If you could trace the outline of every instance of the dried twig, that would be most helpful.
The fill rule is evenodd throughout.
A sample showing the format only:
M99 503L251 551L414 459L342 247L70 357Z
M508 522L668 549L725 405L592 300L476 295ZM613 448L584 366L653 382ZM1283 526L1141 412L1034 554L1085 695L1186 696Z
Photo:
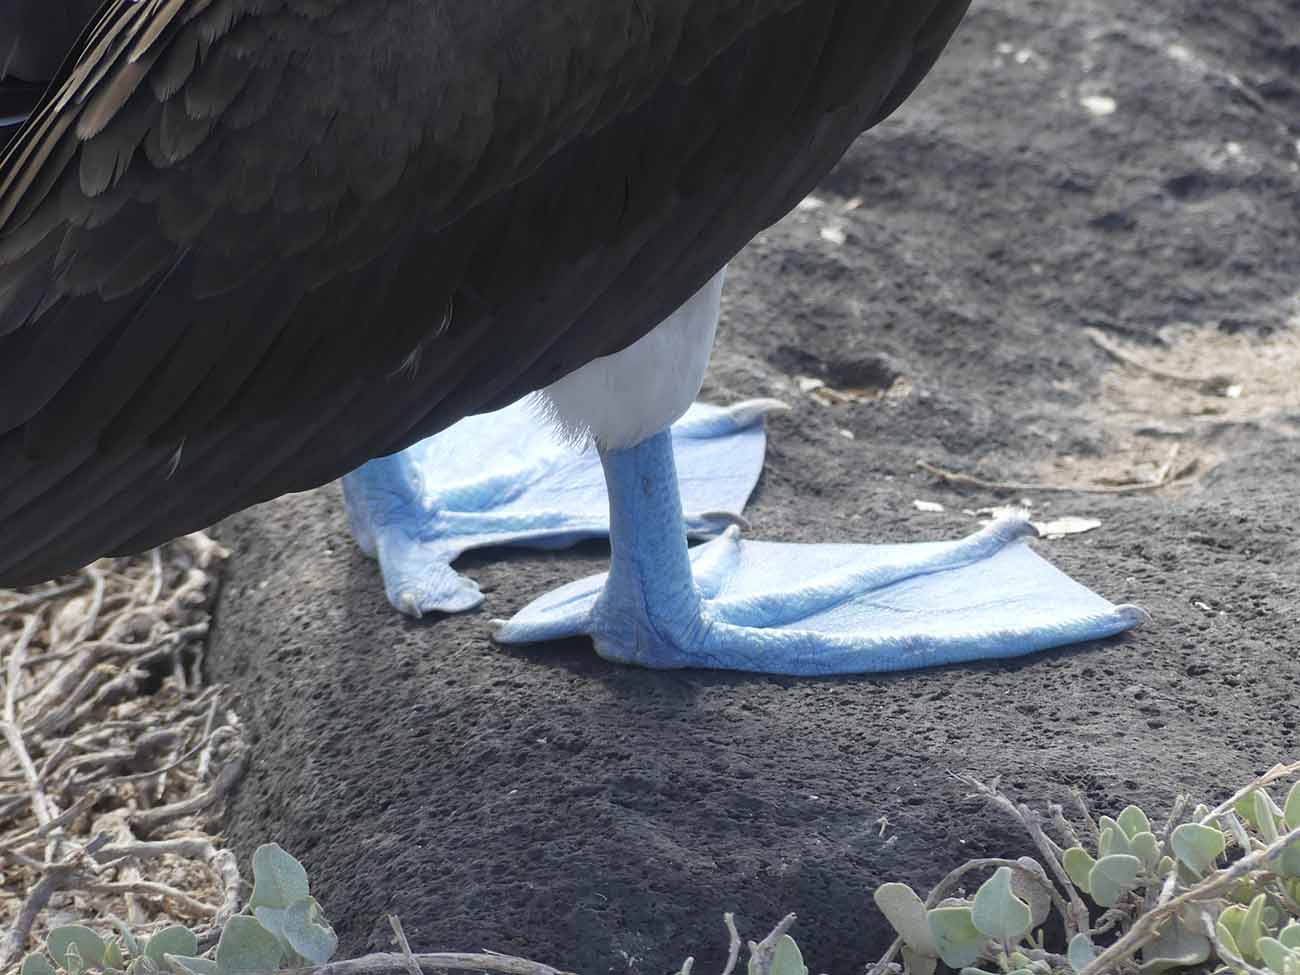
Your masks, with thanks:
M142 833L148 834L164 824L201 811L221 800L236 785L244 770L244 754L240 749L222 769L218 777L208 789L196 796L170 804L132 814L130 820L132 827Z
M738 961L741 944L741 939L735 924L734 914L728 911L724 916L724 924L728 930L730 942L727 961L721 975L732 975Z
M1180 467L1175 473L1171 463L1162 466L1156 479L1146 482L1116 485L1052 484L1033 482L994 481L959 472L951 471L923 461L916 462L919 468L949 483L964 485L991 491L1037 493L1072 493L1112 495L1150 492L1179 483L1189 477L1196 469L1198 463L1195 459Z
M777 947L779 943L796 921L796 915L792 913L786 915L768 935L760 942L749 941L750 957L750 971L759 975L771 975L772 965Z
M1121 363L1164 381L1191 387L1204 394L1223 397L1234 383L1234 378L1221 374L1206 376L1196 376L1169 371L1142 361L1128 352L1099 330L1092 328L1087 328L1084 333L1094 344Z
M569 972L526 959L513 956L487 953L435 953L411 955L421 973L434 973L447 970L492 972L501 975L573 975ZM359 958L305 968L288 970L280 975L407 975L407 957L394 953L376 953Z
M243 770L237 716L222 706L219 687L188 695L191 676L166 681L153 700L138 697L145 668L172 673L207 633L206 608L216 585L207 568L223 550L198 534L140 560L101 560L67 584L0 599L0 649L8 659L0 686L0 719L8 748L0 753L0 828L0 859L15 865L0 884L0 912L7 917L0 948L0 968L18 960L48 907L63 907L59 898L75 894L88 922L112 920L122 910L133 928L149 927L176 915L207 918L216 929L238 910L244 888L234 856L203 836L166 836L180 818L204 811L227 794ZM198 889L175 884L173 858L198 861L207 868L209 880ZM161 834L157 840L141 841L132 830ZM93 808L102 812L92 824L85 814ZM15 612L36 609L31 619Z
M387 918L403 955L408 975L420 975L420 967L412 952L398 916L390 913Z

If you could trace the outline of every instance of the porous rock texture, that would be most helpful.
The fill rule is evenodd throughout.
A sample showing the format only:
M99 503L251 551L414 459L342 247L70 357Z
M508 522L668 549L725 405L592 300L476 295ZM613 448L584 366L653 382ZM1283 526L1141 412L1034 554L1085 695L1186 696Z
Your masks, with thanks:
M1005 663L867 678L804 680L694 672L652 673L603 663L581 641L514 652L491 645L487 625L550 587L602 568L608 550L594 543L566 553L488 552L461 563L490 590L482 613L416 623L386 605L376 569L350 543L336 486L270 503L220 525L231 559L209 657L212 677L234 684L255 742L251 767L229 810L228 834L241 855L272 839L302 858L348 956L393 945L384 914L398 913L416 950L492 948L584 973L671 972L692 954L701 973L719 971L727 948L721 913L733 909L746 936L757 938L789 910L812 971L855 973L891 940L870 896L880 882L903 879L922 891L968 856L1030 853L1026 838L948 774L966 771L1040 804L1078 787L1099 812L1137 801L1159 816L1179 790L1214 797L1297 750L1297 610L1297 298L1300 293L1300 5L1294 0L1076 0L979 0L936 72L894 118L859 141L817 193L734 261L706 397L714 402L777 395L795 408L771 422L768 464L749 513L758 538L916 541L971 531L977 509L1028 498L1038 519L1072 515L1101 521L1094 531L1035 543L1048 557L1113 600L1142 603L1154 621L1130 636ZM1040 491L1032 485L1121 486L1191 468L1173 487L1115 495ZM999 491L941 482L917 462L1029 487ZM816 378L844 396L803 391Z

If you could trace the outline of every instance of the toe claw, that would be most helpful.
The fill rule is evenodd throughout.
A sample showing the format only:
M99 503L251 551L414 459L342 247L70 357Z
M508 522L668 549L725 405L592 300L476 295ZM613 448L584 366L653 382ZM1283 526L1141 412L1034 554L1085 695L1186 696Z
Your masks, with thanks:
M423 615L418 599L415 594L409 591L403 591L397 595L396 600L392 602L396 608L405 615L417 619L421 619Z

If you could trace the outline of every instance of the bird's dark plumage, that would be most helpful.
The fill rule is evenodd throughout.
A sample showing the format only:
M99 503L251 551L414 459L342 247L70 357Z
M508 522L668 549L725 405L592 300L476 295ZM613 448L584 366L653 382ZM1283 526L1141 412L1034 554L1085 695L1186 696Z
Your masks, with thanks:
M30 75L49 70L55 83L0 160L0 585L35 583L107 553L139 550L281 493L313 487L477 412L498 407L642 336L704 283L758 231L783 215L837 160L854 137L892 111L924 76L963 14L968 0L219 0L111 0L93 17L69 59L49 39L19 12L15 61ZM0 53L13 26L0 13Z

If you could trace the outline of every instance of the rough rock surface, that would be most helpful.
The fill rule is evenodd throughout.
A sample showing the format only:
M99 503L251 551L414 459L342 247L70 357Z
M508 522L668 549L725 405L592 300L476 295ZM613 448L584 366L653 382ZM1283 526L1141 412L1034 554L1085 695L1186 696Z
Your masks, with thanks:
M1113 599L1144 604L1155 620L1133 636L1016 661L868 679L798 680L692 672L650 673L604 664L580 642L510 653L487 641L487 623L554 585L602 568L603 545L557 554L495 553L463 560L491 590L484 613L421 623L398 618L385 603L376 568L350 544L336 488L283 499L227 521L219 533L234 549L210 656L212 675L240 688L256 756L230 811L229 836L242 853L273 838L303 858L348 955L391 946L384 913L397 913L418 950L494 948L580 971L669 973L690 953L702 973L719 970L726 948L721 912L735 909L745 935L757 937L789 909L812 971L855 972L890 940L870 893L886 879L927 887L967 856L1027 852L1022 836L964 793L949 771L995 776L1025 799L1059 798L1075 785L1103 812L1135 799L1161 812L1179 789L1212 795L1298 750L1296 692L1300 562L1295 524L1300 351L1300 4L1293 0L1078 0L979 0L944 61L898 116L859 142L814 197L734 262L707 397L782 396L796 408L772 423L768 467L749 513L757 536L798 540L914 540L968 532L977 521L966 511L1028 497L1038 515L1098 518L1097 530L1036 544L1060 565ZM1194 467L1180 483L1154 491L1111 495L951 485L917 469L918 460L997 481L1096 487ZM820 403L795 377L814 377L849 396ZM1201 385L1163 374L1226 379ZM1122 364L1105 345L1150 367Z

